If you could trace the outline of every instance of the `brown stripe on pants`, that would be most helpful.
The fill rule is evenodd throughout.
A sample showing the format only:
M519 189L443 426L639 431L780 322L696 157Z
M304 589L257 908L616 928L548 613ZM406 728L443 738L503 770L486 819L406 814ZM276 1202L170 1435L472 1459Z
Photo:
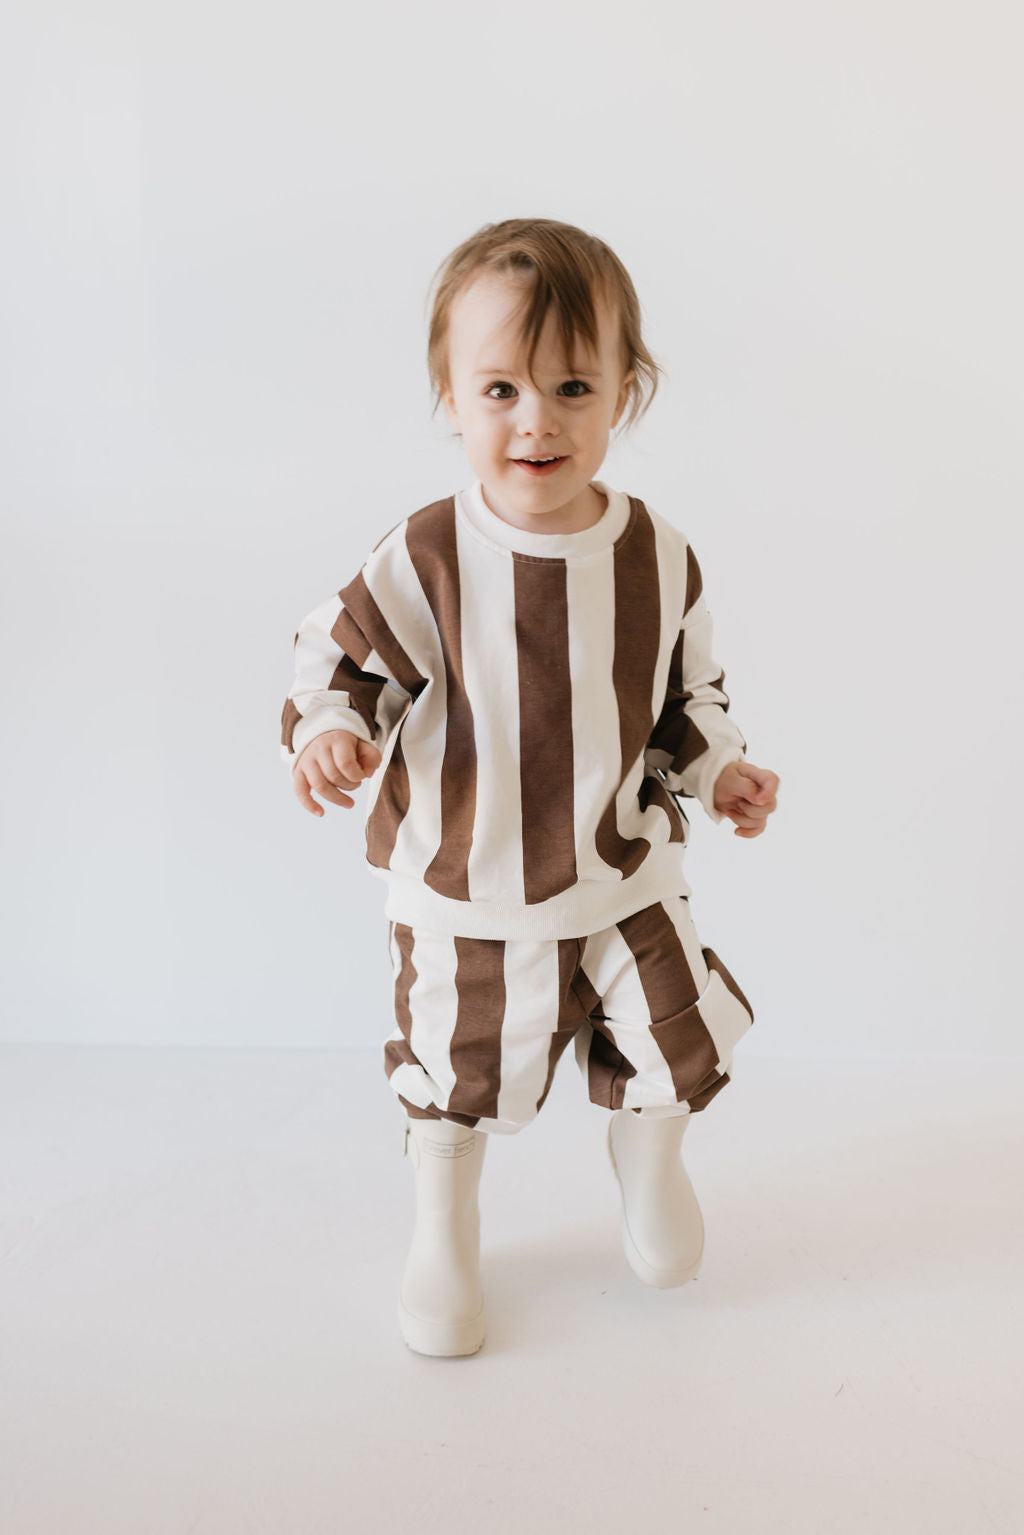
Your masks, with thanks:
M592 1103L610 1110L628 1108L647 1116L701 1111L729 1080L733 1048L754 1021L749 1003L722 961L696 937L687 896L675 896L654 904L596 933L577 938L528 940L480 939L432 933L400 923L389 923L389 946L394 967L396 1029L384 1045L385 1068L391 1086L409 1115L449 1119L484 1130L513 1134L536 1116L548 1095L557 1063L571 1039Z

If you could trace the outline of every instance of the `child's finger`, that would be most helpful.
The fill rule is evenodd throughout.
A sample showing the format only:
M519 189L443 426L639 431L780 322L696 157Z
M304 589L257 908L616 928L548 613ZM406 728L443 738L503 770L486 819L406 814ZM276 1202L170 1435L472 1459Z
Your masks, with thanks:
M342 775L350 781L349 786L354 788L366 775L367 771L361 763L354 737L338 736L331 743L331 753L334 764Z
M310 785L306 775L306 763L300 768L294 770L292 776L292 785L296 795L304 809L321 818L324 813L323 808L314 801L310 792Z
M726 815L738 827L749 827L756 824L755 820L748 815L744 807L737 805L726 811Z
M760 815L765 815L777 807L777 801L773 792L769 797L763 799L745 798L742 802L744 807Z
M730 813L731 818L734 822L737 831L748 837L757 835L764 830L766 823L766 817L762 814L748 814L738 809Z
M294 771L292 778L293 789L303 808L315 815L320 816L324 814L323 809L313 800L309 790L309 786L303 771Z
M348 808L354 806L354 800L342 789L356 787L348 780L342 777L340 785L333 777L329 777L318 761L310 762L308 773L311 788L322 798L330 802Z
M382 760L380 751L373 742L359 740L356 747L357 759L364 776L372 776Z
M756 767L752 764L742 762L737 765L742 777L752 782L746 797L758 803L764 803L774 798L779 782L778 775L771 770Z

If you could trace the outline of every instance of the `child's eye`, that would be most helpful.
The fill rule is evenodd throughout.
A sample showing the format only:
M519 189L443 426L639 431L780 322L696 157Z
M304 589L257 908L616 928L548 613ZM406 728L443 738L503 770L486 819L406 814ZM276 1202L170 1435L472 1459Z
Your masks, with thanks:
M487 387L486 393L488 397L506 400L508 395L495 396L493 390L513 390L513 386L504 382L497 382ZM578 389L586 393L591 392L588 385L578 379L570 379L561 388ZM583 396L574 393L567 397L571 398L579 398Z

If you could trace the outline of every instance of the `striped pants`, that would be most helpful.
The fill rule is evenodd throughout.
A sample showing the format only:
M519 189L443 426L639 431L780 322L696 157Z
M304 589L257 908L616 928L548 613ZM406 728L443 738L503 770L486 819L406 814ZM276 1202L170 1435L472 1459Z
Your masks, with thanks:
M750 1006L729 972L711 949L701 946L692 921L688 896L667 898L586 937L555 939L496 939L453 936L389 921L388 941L393 970L396 1027L383 1046L388 1083L410 1117L448 1119L486 1132L515 1133L536 1117L548 1094L558 1061L571 1039L591 1102L610 1110L628 1108L653 1117L699 1111L729 1082L733 1048L754 1022Z

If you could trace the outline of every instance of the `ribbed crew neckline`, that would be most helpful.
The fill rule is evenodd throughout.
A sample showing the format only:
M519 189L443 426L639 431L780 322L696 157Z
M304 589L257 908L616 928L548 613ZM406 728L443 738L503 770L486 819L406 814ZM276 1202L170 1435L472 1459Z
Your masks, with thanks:
M491 510L484 499L482 481L478 480L455 494L456 510L485 540L506 550L533 556L560 558L584 557L614 544L627 526L631 510L629 496L599 480L591 481L595 488L607 497L607 505L601 518L591 527L572 533L536 533L520 529L504 521Z

